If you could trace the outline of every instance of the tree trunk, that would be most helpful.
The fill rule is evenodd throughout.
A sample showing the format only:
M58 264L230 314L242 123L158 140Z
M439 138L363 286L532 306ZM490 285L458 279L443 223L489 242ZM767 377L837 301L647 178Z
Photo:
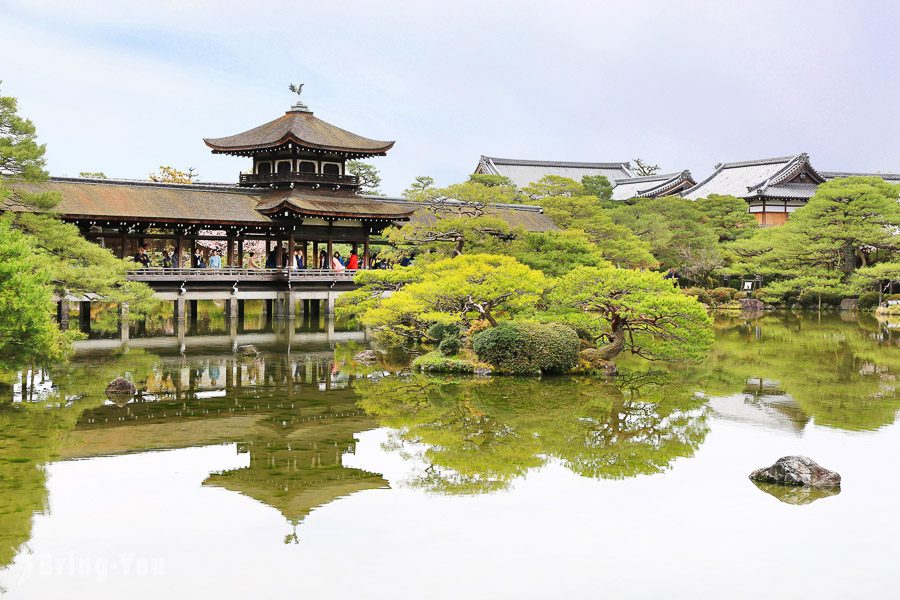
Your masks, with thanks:
M598 349L600 353L600 358L609 361L623 351L625 347L625 333L622 322L618 316L612 319L611 323L610 342Z
M456 240L456 246L453 255L454 257L459 256L463 254L464 242L464 238L460 236Z

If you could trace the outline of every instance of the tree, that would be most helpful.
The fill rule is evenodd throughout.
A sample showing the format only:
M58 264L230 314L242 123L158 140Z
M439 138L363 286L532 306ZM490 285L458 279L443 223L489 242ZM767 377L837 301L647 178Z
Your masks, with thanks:
M51 317L53 289L48 270L40 268L41 261L27 236L13 227L13 215L2 215L0 219L0 371L11 370L26 364L44 360L55 361L65 356L72 335L61 332Z
M391 342L422 339L428 326L437 323L466 325L473 320L483 319L495 327L499 320L524 311L533 310L547 284L543 274L506 256L471 254L443 260L421 267L416 280L405 285L360 314L360 322Z
M159 167L159 173L150 173L149 178L151 181L163 183L190 184L197 175L191 166L186 173L170 166L165 165Z
M358 160L353 160L346 163L346 172L358 178L359 182L359 191L364 194L377 195L381 194L380 187L382 180L378 168L373 164Z
M86 171L79 173L79 177L83 178L102 179L107 179L105 173L97 171Z
M548 301L551 308L561 311L560 317L576 326L579 330L592 332L594 340L603 344L599 349L603 360L610 360L625 350L650 360L689 361L702 359L713 343L711 322L704 307L694 298L684 295L658 273L609 268L579 267L560 279L549 294Z
M747 209L747 204L745 200L732 196L712 195L695 201L695 206L703 216L701 221L710 226L716 234L720 243L728 242L752 236L759 231L756 219Z
M428 192L434 187L434 179L429 176L416 176L414 181L401 195L408 200L415 201L422 201L428 198Z
M752 238L736 240L729 248L736 257L731 271L762 274L775 280L764 289L775 298L784 298L813 288L819 293L847 294L857 269L871 265L877 255L889 263L900 251L900 236L896 233L900 225L900 186L888 184L878 177L852 177L832 180L820 185L808 204L794 212L785 225L762 230Z
M489 187L498 187L515 188L515 185L510 178L502 175L488 174L480 174L476 173L469 176L469 182L475 183Z
M583 176L581 180L583 188L585 194L597 197L601 203L611 201L612 195L613 187L608 178L602 175L596 176Z
M624 205L611 212L615 222L628 228L639 238L650 244L653 255L664 268L675 268L684 273L692 271L691 259L701 257L707 261L719 252L717 248L718 237L711 225L703 222L704 216L693 202L679 197L643 198L630 205Z
M634 163L633 170L636 176L651 176L656 174L659 170L659 165L648 163L639 158L635 158Z

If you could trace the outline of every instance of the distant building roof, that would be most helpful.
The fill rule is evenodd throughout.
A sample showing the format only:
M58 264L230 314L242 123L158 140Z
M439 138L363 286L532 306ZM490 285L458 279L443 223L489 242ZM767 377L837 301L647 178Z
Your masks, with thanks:
M483 208L484 215L496 217L502 219L512 228L520 228L530 232L541 232L558 229L550 217L543 213L543 209L539 206L512 204L491 204ZM442 202L440 208L436 209L434 205L426 202L412 202L402 198L377 197L380 201L399 205L415 211L409 220L413 223L431 224L443 216L453 217L472 215L472 204L453 200Z
M292 109L279 118L239 134L220 138L205 138L204 142L216 153L247 155L264 150L279 148L287 144L292 144L309 149L345 153L354 156L382 155L393 146L394 142L374 140L355 134L330 124L316 117L308 110Z
M670 195L677 195L683 191L692 187L696 184L691 175L690 171L685 170L678 173L665 174L617 179L611 182L614 186L612 196L612 200L626 200L634 198L652 198Z
M481 174L489 174L506 176L518 187L523 187L535 182L547 175L555 175L570 178L580 182L582 177L602 175L607 177L611 182L616 179L633 177L629 162L617 162L605 163L549 161L514 159L482 156L479 162L475 172Z
M878 177L889 183L896 184L900 184L900 174L892 173L866 173L844 172L820 171L821 175L827 180L838 178L853 177Z
M804 196L810 189L814 192L815 185L824 181L824 177L811 166L808 155L803 153L796 155L783 157L718 164L712 175L686 191L683 196L688 199L694 200L712 195L727 195L745 198L773 197L778 198L809 198L812 194Z

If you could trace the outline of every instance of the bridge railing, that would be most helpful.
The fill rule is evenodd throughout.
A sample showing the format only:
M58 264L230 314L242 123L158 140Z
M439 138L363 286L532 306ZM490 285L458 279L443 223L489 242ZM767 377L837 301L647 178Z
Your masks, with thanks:
M247 281L296 282L351 282L356 273L355 269L341 271L326 269L255 269L226 267L222 268L156 268L152 267L128 271L128 280L151 283L156 282L186 281L235 282Z

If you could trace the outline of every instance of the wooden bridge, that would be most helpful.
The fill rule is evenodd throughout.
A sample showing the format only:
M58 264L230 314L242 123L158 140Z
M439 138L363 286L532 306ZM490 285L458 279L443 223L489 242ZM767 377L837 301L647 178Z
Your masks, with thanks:
M153 287L162 284L183 283L224 284L232 285L246 283L260 284L258 283L314 285L352 284L357 270L310 269L257 269L224 267L226 268L147 268L129 271L128 280L147 283Z

